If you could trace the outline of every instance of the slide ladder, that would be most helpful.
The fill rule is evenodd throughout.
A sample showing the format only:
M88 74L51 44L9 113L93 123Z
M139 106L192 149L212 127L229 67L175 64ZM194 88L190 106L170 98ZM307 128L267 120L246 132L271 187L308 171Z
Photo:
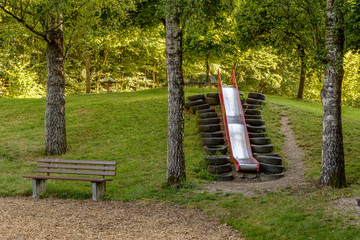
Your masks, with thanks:
M230 152L230 156L234 163L235 167L237 171L254 172L259 171L259 164L257 160L253 157L245 120L241 102L236 81L234 70L232 72L232 86L223 86L221 81L220 70L218 70L218 91L221 105L224 124L227 139Z

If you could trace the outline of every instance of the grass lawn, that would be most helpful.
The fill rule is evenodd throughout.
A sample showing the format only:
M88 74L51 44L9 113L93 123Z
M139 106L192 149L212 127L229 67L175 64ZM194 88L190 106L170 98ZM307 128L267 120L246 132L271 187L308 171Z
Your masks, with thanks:
M68 152L58 158L69 159L114 160L118 162L118 172L114 181L108 184L106 198L123 201L141 200L175 202L184 207L192 207L200 209L241 231L246 239L360 239L360 227L351 222L358 221L353 215L335 209L332 205L332 199L350 196L360 196L360 160L359 154L360 144L357 140L360 133L360 109L343 108L343 118L346 172L349 185L347 189L335 190L328 188L311 187L304 189L285 189L281 192L271 192L263 196L249 197L240 194L204 193L195 193L208 180L203 160L204 156L197 131L196 118L189 114L185 114L185 148L187 181L183 190L166 186L167 89L154 89L139 92L92 95L73 95L66 98L66 111ZM44 156L44 119L45 99L0 99L0 196L31 195L31 180L23 179L22 175L34 173L36 159ZM264 112L269 134L276 147L276 151L280 152L283 141L279 120L282 114L288 115L299 145L305 150L304 160L307 165L306 177L310 181L315 181L319 178L321 155L321 104L272 96L268 96L268 103ZM49 181L47 193L42 197L85 199L91 196L90 182ZM186 88L186 96L202 92L215 92L217 89L208 89ZM278 109L271 108L277 104Z

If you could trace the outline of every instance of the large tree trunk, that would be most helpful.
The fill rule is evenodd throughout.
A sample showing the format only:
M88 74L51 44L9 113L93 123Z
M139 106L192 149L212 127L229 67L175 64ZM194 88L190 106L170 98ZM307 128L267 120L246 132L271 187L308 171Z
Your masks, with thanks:
M341 90L344 71L343 68L343 52L344 40L343 21L344 17L341 11L342 0L326 0L326 25L325 42L327 62L325 68L323 90L322 88L321 96L323 107L323 133L322 156L321 172L320 183L336 187L342 187L346 185L345 176L345 170L343 144L341 116Z
M186 178L185 169L184 138L184 82L182 72L182 37L180 29L180 12L176 1L168 1L166 8L166 59L168 88L168 136L167 159L167 182L171 184L175 183L179 183Z
M63 32L60 15L55 15L50 17L50 30L47 35L48 40L46 53L47 57L47 90L45 116L45 139L46 153L49 155L57 155L65 153L67 148L66 137L65 114L65 87L64 66L63 43Z
M86 93L91 93L91 83L90 66L90 52L87 52L85 55L85 60L86 76Z
M304 98L303 97L303 95L305 84L305 76L306 72L305 68L306 68L305 64L305 60L306 54L304 48L301 47L300 50L300 57L301 65L300 76L300 80L299 85L297 98L300 99Z

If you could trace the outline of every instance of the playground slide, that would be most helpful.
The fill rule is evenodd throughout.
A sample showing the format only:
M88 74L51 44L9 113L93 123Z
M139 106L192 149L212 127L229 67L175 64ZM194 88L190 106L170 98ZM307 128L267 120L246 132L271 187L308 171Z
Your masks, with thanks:
M252 155L251 147L249 139L244 116L239 93L238 90L234 72L234 70L232 74L232 86L223 86L221 79L220 72L218 69L218 91L219 95L226 134L230 151L230 155L233 160L235 167L237 171L242 171L251 172L259 170L259 163Z

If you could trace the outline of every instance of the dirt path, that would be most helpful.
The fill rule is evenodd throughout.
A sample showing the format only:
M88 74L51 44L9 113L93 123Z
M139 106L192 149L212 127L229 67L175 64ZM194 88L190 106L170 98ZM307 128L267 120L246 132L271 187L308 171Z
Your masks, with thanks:
M282 157L288 164L286 168L285 176L277 180L272 181L262 182L258 179L245 179L240 176L238 172L234 172L235 180L230 182L215 182L203 188L201 191L214 192L221 191L225 193L241 193L248 196L254 196L263 194L268 191L278 191L282 189L287 187L296 188L296 187L306 185L303 175L305 170L305 166L302 160L303 155L303 151L297 146L295 137L289 125L289 120L287 116L283 116L281 119L281 127L280 129L284 135L284 141L283 152L287 155Z
M138 239L240 239L240 234L231 228L221 224L213 219L209 219L205 213L190 209L180 209L174 205L154 203L135 203L108 201L102 201L94 202L90 200L34 199L28 197L17 197L15 198L0 198L0 239Z

